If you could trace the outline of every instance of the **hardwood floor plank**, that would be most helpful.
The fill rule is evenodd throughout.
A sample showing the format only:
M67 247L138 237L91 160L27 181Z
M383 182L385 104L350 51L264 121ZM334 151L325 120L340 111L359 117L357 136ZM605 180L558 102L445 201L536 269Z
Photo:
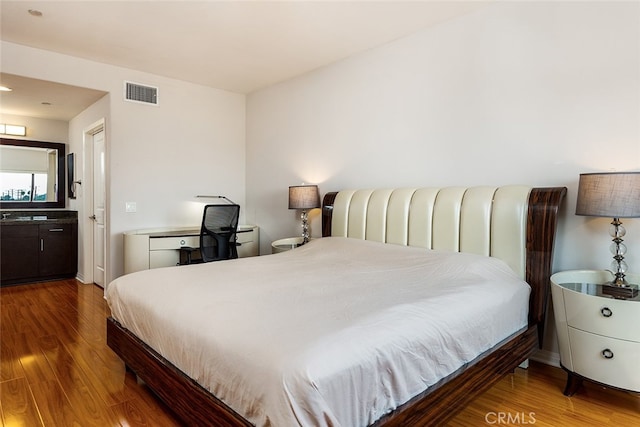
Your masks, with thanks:
M35 401L26 378L17 378L17 379L5 381L0 384L0 390L2 413L2 420L5 426L27 426L31 427L44 426L39 415Z
M127 424L122 424L125 425L164 427L176 427L181 425L179 421L175 419L169 409L163 403L159 402L146 386L137 384L135 379L131 373L127 373L127 379L124 381L129 389L138 391L135 397L112 407L113 411L119 416L121 420L126 420Z
M123 377L125 374L125 368L121 361L115 359L113 364L106 364L103 359L102 354L105 353L104 348L97 350L87 343L83 344L79 344L67 349L69 355L73 358L76 368L82 372L85 382L89 384L104 403L108 406L112 406L132 398L131 394L124 384Z
M58 340L55 336L49 336L39 339L39 343L55 373L57 381L68 400L86 424L99 426L104 425L117 425L116 417L107 405L105 405L99 394L92 385L90 380L74 358Z
M25 373L20 362L20 361L15 352L15 345L12 345L13 341L12 337L6 333L0 334L0 382L25 377Z
M91 422L92 425L111 425L115 418L108 407L101 398L100 393L94 388L90 378L87 377L84 371L65 346L61 344L57 337L51 335L39 339L39 343L55 372L58 383L66 396L77 411L81 414L83 419Z
M31 385L32 391L38 406L38 409L45 426L82 426L87 424L85 419L81 413L77 413L57 381L46 381L37 383Z
M27 379L31 383L55 379L55 376L46 358L38 346L36 340L38 338L25 332L14 335L12 344L13 346L14 356L18 358ZM3 339L9 339L9 337L3 337Z
M16 304L7 302L3 298L3 303L0 308L0 309L4 314L2 323L0 325L0 336L10 334L14 334L18 333L18 327L15 321L18 311L18 307Z

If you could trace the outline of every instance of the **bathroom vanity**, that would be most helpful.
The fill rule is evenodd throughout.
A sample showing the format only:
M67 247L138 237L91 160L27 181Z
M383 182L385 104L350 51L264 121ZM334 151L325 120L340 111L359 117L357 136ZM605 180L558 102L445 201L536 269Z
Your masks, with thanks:
M75 277L77 272L78 248L77 230L78 220L77 211L2 211L2 218L0 222L0 281L2 286L14 284Z

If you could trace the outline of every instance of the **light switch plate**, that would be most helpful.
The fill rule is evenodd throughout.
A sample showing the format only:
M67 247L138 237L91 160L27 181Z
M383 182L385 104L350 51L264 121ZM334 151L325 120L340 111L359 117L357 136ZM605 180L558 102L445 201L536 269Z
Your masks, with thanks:
M125 202L125 212L136 212L137 208L136 206L136 202Z

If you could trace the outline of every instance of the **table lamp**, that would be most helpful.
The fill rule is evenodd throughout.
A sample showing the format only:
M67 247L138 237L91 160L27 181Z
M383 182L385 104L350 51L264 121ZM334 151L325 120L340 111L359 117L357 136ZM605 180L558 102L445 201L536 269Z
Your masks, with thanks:
M635 297L638 292L638 288L630 285L624 276L628 268L624 258L627 249L623 241L626 231L619 218L633 218L640 217L640 172L611 172L609 173L589 173L580 175L576 208L576 215L603 217L613 218L610 229L613 242L610 247L613 257L610 270L615 276L614 280L603 285L603 293L616 297L625 298Z
M308 219L307 210L321 207L320 206L320 202L319 193L317 185L302 185L298 186L289 186L289 209L297 209L302 210L301 216L303 244L308 243L309 239Z

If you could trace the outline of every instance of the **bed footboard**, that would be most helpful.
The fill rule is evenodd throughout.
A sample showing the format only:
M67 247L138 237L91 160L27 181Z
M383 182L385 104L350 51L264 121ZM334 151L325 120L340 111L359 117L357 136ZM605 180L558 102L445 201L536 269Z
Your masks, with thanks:
M121 326L117 321L110 317L107 321L107 344L124 362L127 367L131 370L151 388L157 396L171 408L176 415L188 425L199 426L211 426L228 427L251 426L251 424L206 390L174 366L130 332Z
M537 349L537 331L535 325L478 359L470 365L450 375L375 423L375 427L384 427L416 425L425 426L441 426L474 399L495 384L505 375L511 372ZM112 318L107 318L107 344L124 362L126 366L148 385L154 392L186 425L220 427L245 427L253 425L246 420L178 369Z
M459 411L481 394L488 390L507 374L512 372L534 352L537 347L537 332L535 324L521 334L505 343L497 349L493 350L484 357L470 366L462 368L461 372L455 372L421 394L417 396L377 422L372 426L379 427L432 426L442 426Z

